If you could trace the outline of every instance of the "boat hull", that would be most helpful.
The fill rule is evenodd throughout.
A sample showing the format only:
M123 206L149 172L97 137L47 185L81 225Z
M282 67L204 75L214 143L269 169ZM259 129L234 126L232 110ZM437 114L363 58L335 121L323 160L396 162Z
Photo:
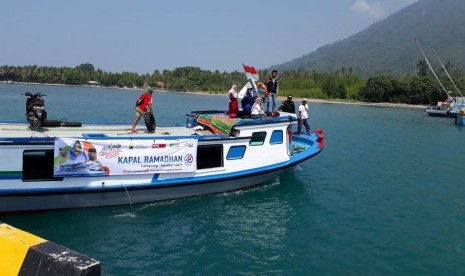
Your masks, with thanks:
M18 135L20 126L4 126L10 135L0 140L0 213L35 211L87 207L120 205L151 202L232 191L253 187L274 179L291 168L317 155L322 151L325 141L321 130L315 130L311 135L293 136L289 127L297 121L293 114L284 114L279 117L255 120L238 120L233 122L229 135L213 134L188 128L157 128L156 133L119 135L119 130L112 131L113 127L106 127L106 132L100 132L104 126L100 126L92 133L89 126L85 134L78 130L64 138L62 132L56 132L49 136L32 138ZM71 153L72 146L65 146L69 142L82 153L61 164L61 153ZM98 170L99 174L90 175L88 171L82 171L89 162L98 164L105 170ZM224 125L227 120L219 120L223 117L215 117L211 122ZM98 160L94 159L98 151Z
M210 194L219 193L249 188L256 186L271 180L295 166L293 166L240 178L231 178L230 180L214 181L191 184L185 184L173 186L158 186L135 189L128 189L123 186L121 189L108 191L106 190L91 192L53 193L34 194L4 195L0 196L0 212L11 212L30 211L74 208L119 205L151 202Z
M451 110L447 108L442 108L433 106L431 107L427 107L425 110L425 111L429 116L436 117L448 117L452 118L455 117L455 113Z

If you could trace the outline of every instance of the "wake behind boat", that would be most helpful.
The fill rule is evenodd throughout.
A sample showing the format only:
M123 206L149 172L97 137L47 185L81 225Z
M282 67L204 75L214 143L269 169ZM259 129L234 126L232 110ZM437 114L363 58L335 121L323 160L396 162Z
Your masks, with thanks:
M83 124L79 127L62 127L31 129L27 123L0 123L0 212L12 212L126 204L140 202L146 202L229 191L256 186L272 179L321 152L325 141L321 130L316 130L309 135L297 136L292 134L290 127L297 122L296 115L282 112L275 117L252 119L229 118L221 111L201 111L188 114L186 127L158 127L155 132L128 133L122 125L92 124Z

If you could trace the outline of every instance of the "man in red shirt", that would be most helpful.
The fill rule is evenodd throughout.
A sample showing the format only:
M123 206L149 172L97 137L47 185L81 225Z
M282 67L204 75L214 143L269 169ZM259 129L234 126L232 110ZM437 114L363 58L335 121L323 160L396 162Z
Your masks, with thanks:
M141 104L137 105L136 103L135 112L136 110L136 116L134 120L133 124L131 128L131 132L136 133L137 133L136 127L138 122L142 116L143 116L147 113L145 112L149 112L153 113L152 104L152 100L153 88L148 88L146 92L141 95L138 99L137 103Z

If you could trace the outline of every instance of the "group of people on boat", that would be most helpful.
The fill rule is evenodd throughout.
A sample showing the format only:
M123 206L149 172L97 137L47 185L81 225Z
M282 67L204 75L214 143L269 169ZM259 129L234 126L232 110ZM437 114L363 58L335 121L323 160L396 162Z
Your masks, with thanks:
M291 95L277 108L276 102L279 92L279 82L277 70L273 70L271 76L267 77L264 83L258 82L256 86L249 83L245 93L240 97L237 85L235 84L229 89L228 94L229 108L226 114L231 118L248 118L257 119L265 117L279 116L279 111L291 113L296 113L296 108ZM152 100L153 88L148 88L138 99L135 106L136 115L130 131L132 133L137 133L136 127L141 117L145 116L149 112L153 114ZM307 100L303 99L301 104L298 109L297 115L298 119L298 132L300 135L303 124L308 135L310 134L309 115ZM239 100L241 105L239 109Z
M241 104L241 109L239 109L239 93L237 89L237 85L234 84L228 92L229 107L227 115L232 118L236 118L236 117L257 119L262 117L277 116L279 111L297 114L298 120L298 134L301 135L303 125L307 134L310 134L309 111L307 99L303 99L296 113L296 109L291 95L290 94L284 102L276 109L276 104L279 88L279 81L277 77L277 70L273 70L272 75L265 80L265 83L259 82L257 84L257 91L250 85L243 96L240 100Z
M277 77L277 70L273 70L271 76L266 78L265 83L259 82L257 84L256 89L249 83L245 94L240 98L241 104L241 109L239 109L239 93L237 89L237 85L233 85L228 92L229 104L229 108L227 114L230 117L258 118L272 115L276 110L276 100L279 89L279 81ZM266 108L263 107L266 103Z
M230 118L234 118L238 117L245 118L252 118L254 119L272 115L271 112L265 111L262 105L264 101L266 101L268 96L266 91L261 97L255 94L252 87L247 88L246 92L240 100L241 104L241 111L239 108L239 97L236 84L235 86L234 84L228 92L229 108L227 114Z

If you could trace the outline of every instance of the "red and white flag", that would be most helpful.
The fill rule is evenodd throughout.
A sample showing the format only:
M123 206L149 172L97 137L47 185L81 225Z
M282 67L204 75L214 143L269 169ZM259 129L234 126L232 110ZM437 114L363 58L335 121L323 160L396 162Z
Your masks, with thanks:
M245 72L248 79L253 79L251 80L258 81L259 79L259 75L257 70L252 66L248 66L244 64L243 63L243 67Z

